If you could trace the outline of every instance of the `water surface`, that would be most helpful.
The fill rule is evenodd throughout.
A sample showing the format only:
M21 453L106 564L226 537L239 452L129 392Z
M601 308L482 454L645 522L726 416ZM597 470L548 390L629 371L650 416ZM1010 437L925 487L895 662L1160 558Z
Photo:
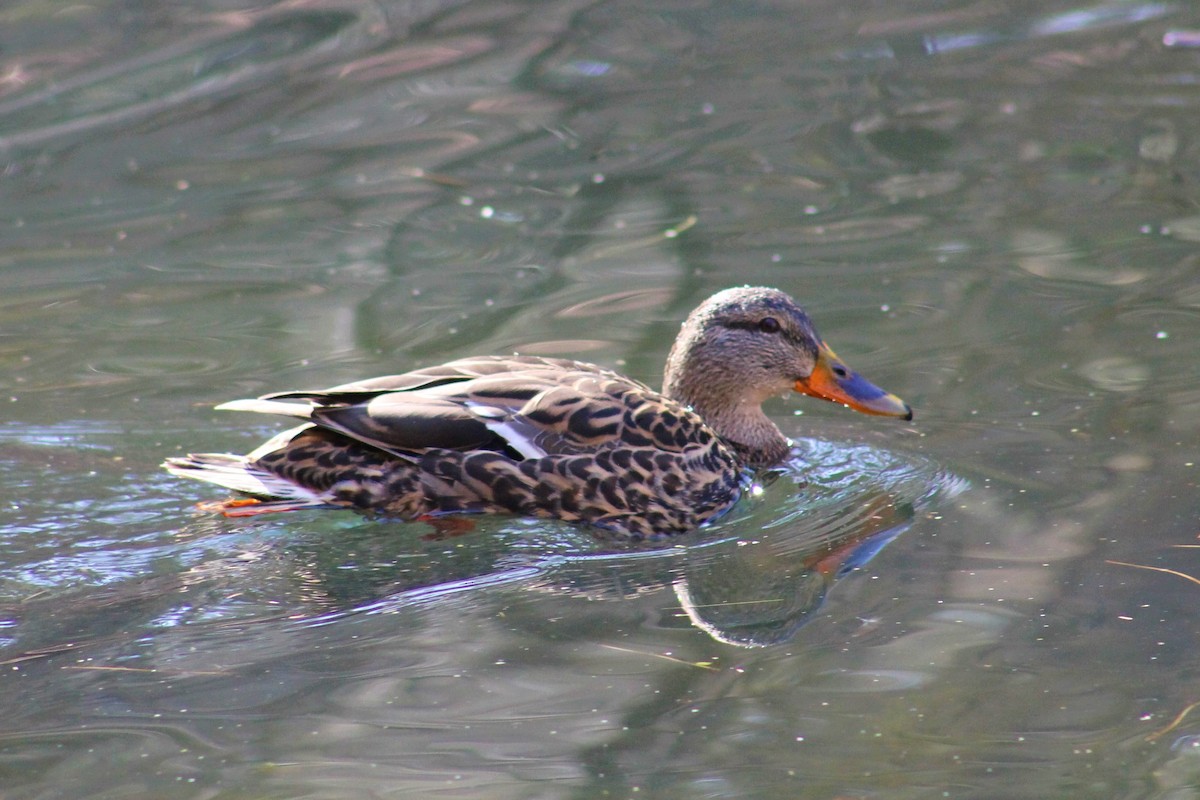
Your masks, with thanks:
M0 538L0 795L13 798L710 797L1200 797L1195 635L1200 394L1196 111L1200 16L1188 3L891 4L607 2L182 4L50 5L29 0L0 9ZM838 354L917 409L913 423L861 418L815 400L776 400L768 410L795 443L793 458L727 519L665 548L625 551L568 525L483 519L465 536L334 512L227 521L194 510L220 492L165 475L157 464L182 450L247 450L279 428L270 420L210 410L225 399L329 385L478 353L520 352L587 358L655 384L680 319L710 292L743 282L780 286L803 301Z

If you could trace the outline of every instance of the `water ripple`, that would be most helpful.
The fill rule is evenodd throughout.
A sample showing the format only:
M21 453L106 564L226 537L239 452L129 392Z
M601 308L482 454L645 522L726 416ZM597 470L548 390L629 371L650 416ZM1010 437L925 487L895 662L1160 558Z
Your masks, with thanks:
M344 10L330 11L294 9L262 15L228 15L225 26L104 67L83 70L75 77L58 80L43 88L10 97L0 102L0 149L45 144L94 134L97 129L126 124L203 100L215 98L280 77L287 71L310 67L328 60L349 38L359 39L364 44L379 37L370 31L381 29L380 21L369 14L362 16Z

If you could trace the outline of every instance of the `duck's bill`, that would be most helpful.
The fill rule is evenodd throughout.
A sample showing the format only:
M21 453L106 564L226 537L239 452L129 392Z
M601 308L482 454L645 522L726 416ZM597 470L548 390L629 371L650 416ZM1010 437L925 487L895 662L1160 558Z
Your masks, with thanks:
M898 397L879 388L850 368L826 345L822 343L813 373L807 379L797 380L794 386L795 391L841 404L862 413L896 417L910 420L914 417L911 407Z

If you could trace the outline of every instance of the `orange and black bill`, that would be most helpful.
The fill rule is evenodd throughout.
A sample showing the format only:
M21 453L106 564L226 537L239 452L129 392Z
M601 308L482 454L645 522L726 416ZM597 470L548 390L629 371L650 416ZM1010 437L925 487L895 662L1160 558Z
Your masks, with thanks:
M848 367L826 344L822 342L814 370L808 378L796 381L794 391L842 404L861 413L898 417L908 420L913 418L912 408L898 397L879 388Z

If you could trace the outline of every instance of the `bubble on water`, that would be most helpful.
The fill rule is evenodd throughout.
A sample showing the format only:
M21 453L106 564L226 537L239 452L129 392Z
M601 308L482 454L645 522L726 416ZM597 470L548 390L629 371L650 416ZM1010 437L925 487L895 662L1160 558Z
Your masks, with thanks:
M1150 379L1150 371L1147 366L1127 357L1112 357L1096 359L1082 366L1079 372L1097 388L1118 392L1138 391Z

